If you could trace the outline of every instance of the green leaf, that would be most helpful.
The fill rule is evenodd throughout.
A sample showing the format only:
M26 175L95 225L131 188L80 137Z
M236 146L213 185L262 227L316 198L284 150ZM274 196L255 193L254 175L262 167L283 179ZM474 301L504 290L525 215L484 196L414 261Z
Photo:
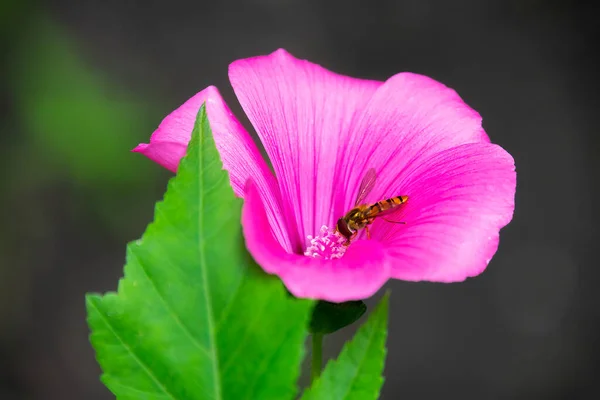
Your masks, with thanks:
M119 283L118 293L87 296L88 323L92 331L91 340L103 371L102 381L120 399L288 399L294 397L313 302L290 297L279 280L265 274L254 265L244 247L240 223L241 200L235 197L214 145L205 112L202 106L193 132L187 155L181 162L177 176L170 181L164 201L157 204L154 222L149 225L142 239L128 246L125 276Z
M371 314L367 322L360 328L351 341L347 342L337 360L329 362L318 380L304 393L302 400L334 399L339 400L362 400L377 399L384 380L382 375L384 366L386 351L385 345L387 333L388 310L389 296L387 293Z
M367 310L366 304L362 300L355 301L351 301L340 303L334 303L321 300L318 302L313 311L310 326L310 332L315 333L330 334L351 324L358 320Z

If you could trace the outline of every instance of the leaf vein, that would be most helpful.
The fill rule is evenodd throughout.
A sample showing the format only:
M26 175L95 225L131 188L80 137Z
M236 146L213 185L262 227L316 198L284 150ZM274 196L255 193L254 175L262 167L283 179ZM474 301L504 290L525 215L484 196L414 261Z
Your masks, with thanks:
M157 396L161 394L159 394L154 392L150 392L120 383L113 381L109 384L114 388L116 387L132 392L134 392L141 395L150 396Z
M172 307L158 288L155 281L151 277L148 273L144 263L140 259L134 251L134 255L140 266L144 274L159 298L170 315L185 333L194 344L199 349L205 353L208 357L212 356L206 347L201 344L196 337L193 336L189 328L188 328L174 311Z
M255 313L251 323L247 325L247 329L245 331L244 337L240 340L236 342L236 346L234 350L230 353L230 357L227 362L223 367L223 375L227 371L232 364L232 360L234 360L240 350L250 337L250 334L255 326L260 320L263 314L268 307L269 301L273 296L274 292L271 292L270 296L267 297L264 302L263 307L261 307L260 311Z
M232 221L225 219L219 219L216 224L212 225L210 230L208 234L204 234L203 238L205 241L214 237L221 231L225 228L226 224L228 224L232 222Z
M226 319L229 315L232 309L236 299L240 292L240 289L243 285L245 278L246 280L246 275L244 274L239 281L238 285L235 290L234 294L231 296L230 300L226 305L222 312L220 317L215 326L215 332L217 333L220 331L221 325Z
M121 344L129 353L144 370L150 377L157 386L171 399L176 400L176 398L158 378L154 375L152 371L137 355L132 349L115 330L109 320L104 314L96 305L94 301L90 301L91 306L96 310L112 334L118 339Z
M227 176L226 175L224 176L220 176L212 185L208 187L203 189L204 196L207 196L211 194L215 191L219 190L223 191L223 182ZM211 168L210 166L206 166L205 168Z
M292 326L286 330L286 334L281 342L277 345L276 350L272 353L270 357L266 358L266 361L263 362L258 370L258 373L254 375L251 384L248 385L249 389L248 388L246 399L251 399L250 395L253 394L255 387L256 383L270 364L272 360L277 354L286 341L285 338L287 338L288 334L291 330Z
M208 346L212 351L213 357L211 357L212 365L213 381L216 399L222 399L219 365L214 326L214 317L212 307L212 300L210 297L210 288L208 280L205 241L199 235L198 240L198 246L201 274L203 282L205 302L207 313L207 321L210 345ZM205 165L205 147L208 141L202 125L197 123L197 127L200 128L198 148L198 176L199 204L197 205L199 210L198 215L198 226L200 232L204 232L204 203L205 195L202 191L204 188L204 173L211 164ZM208 143L209 147L212 144Z
M356 377L358 376L359 371L367 356L369 352L368 349L373 345L372 341L377 331L376 327L371 327L368 336L368 340L367 340L369 344L362 353L360 360L353 373L352 374L352 379L350 380L351 384L347 388L345 394L340 398L347 398L348 394L350 393L352 388L354 388L355 384ZM377 328L379 325L377 323ZM350 356L350 351L349 354Z

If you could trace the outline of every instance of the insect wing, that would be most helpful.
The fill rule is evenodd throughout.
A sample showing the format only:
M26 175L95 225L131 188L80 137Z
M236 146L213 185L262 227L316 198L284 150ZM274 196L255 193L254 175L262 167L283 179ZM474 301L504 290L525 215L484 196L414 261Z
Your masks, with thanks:
M355 203L355 206L361 204L369 193L370 193L374 186L376 181L376 173L374 168L367 169L367 171L360 184Z

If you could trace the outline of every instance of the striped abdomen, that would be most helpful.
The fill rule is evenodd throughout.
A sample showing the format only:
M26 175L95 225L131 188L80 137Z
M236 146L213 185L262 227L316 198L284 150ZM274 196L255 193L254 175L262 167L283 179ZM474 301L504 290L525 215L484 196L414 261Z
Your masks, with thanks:
M403 204L408 200L408 196L397 196L390 198L386 199L373 204L370 206L367 212L367 217L372 218L386 213L386 211L394 209Z
M400 206L408 200L408 196L396 196L370 205L364 204L359 205L352 209L345 215L337 221L336 230L344 237L348 240L346 244L349 244L351 239L355 237L359 230L367 227L367 238L368 236L368 225L372 224L376 217L384 215Z

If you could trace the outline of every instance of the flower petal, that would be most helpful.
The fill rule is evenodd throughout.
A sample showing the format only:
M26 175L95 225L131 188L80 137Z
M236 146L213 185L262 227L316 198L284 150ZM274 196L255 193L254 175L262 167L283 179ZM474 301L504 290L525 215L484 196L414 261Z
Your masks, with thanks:
M406 226L379 220L372 225L372 237L384 243L390 256L395 259L390 273L393 278L415 281L422 280L447 282L460 281L479 274L485 269L498 247L499 230L512 220L516 182L516 173L512 157L499 146L486 143L478 143L459 146L439 153L420 164L415 164L399 178L398 184L402 192L409 196L409 200L393 219L406 222Z
M255 185L250 181L246 189L242 216L242 222L247 248L258 264L268 273L278 275L282 280L289 291L296 297L320 299L335 302L340 302L367 298L374 294L389 278L389 263L383 245L376 241L357 241L351 245L341 259L324 260L286 252L272 235L270 227L265 217L265 207L261 201Z
M374 92L380 86L380 82L356 79L336 74L308 61L298 59L281 49L269 55L240 60L230 64L229 77L238 99L261 139L275 170L284 204L284 211L289 217L289 225L298 224L293 240L298 244L297 253L304 249L306 235L314 235L323 224L331 226L334 220L334 212L331 206L334 200L333 183L336 179L338 161L342 156L349 132Z
M399 73L389 79L379 88L363 111L362 118L354 126L344 150L344 171L336 183L338 191L346 191L350 196L355 196L359 183L368 168L375 168L377 172L377 184L369 200L376 201L399 194L386 192L385 188L392 183L408 164L421 161L440 151L466 143L490 142L481 125L481 116L464 102L455 91L426 76L410 73ZM347 209L354 205L354 197L345 197L342 208Z
M175 172L181 159L184 155L189 142L199 108L205 102L207 114L215 142L225 169L229 172L231 185L237 196L244 197L244 189L246 181L250 176L256 181L262 199L265 203L268 211L267 215L276 236L285 248L291 250L291 244L281 209L279 190L275 179L251 137L231 112L215 86L210 86L188 100L164 119L152 135L149 144L141 144L132 151L139 152L168 169Z

